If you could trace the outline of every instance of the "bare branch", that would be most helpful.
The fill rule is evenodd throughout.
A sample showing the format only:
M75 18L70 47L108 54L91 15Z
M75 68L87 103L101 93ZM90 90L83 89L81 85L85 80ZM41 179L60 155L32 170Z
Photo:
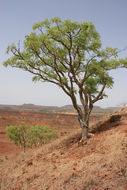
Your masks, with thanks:
M103 99L102 95L106 86L106 84L103 84L101 89L97 96L92 100L92 103L94 103L99 100Z

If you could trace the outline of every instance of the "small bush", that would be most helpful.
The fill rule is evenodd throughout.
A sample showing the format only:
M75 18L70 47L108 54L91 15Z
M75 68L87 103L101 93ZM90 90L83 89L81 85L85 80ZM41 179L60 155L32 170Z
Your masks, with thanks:
M28 137L29 131L28 133L29 128L23 124L19 125L21 126L11 126L13 125L6 127L6 132L8 137L12 142L13 140L16 145L19 145L23 148L24 152L27 145Z
M29 135L28 146L31 147L34 145L37 146L38 144L42 145L42 144L46 143L52 139L56 139L58 136L58 132L57 134L56 130L50 129L46 126L32 126L29 131Z
M21 126L10 126L6 127L7 136L8 136L10 140L12 140L15 144L20 145L23 149L25 153L25 147L30 147L44 144L45 143L46 143L52 139L56 139L58 136L58 132L57 134L56 130L50 129L46 126L31 126L33 127L26 126L23 124L19 125Z

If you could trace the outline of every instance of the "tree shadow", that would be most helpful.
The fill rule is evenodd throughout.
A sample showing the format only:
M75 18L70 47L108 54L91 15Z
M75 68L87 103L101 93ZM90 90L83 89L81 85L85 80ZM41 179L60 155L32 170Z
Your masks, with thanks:
M111 130L113 128L118 127L121 119L121 115L117 114L119 115L113 115L107 119L107 120L102 122L102 121L99 122L94 126L93 127L91 130L92 133L99 133L104 131Z

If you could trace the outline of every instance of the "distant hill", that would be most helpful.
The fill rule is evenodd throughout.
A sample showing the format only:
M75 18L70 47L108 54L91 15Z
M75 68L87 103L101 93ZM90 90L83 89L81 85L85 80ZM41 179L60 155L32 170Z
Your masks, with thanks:
M34 112L51 113L76 113L76 112L72 105L67 105L59 107L57 106L45 106L30 104L24 104L22 105L0 105L0 110L11 111L23 111ZM102 114L114 111L118 109L118 107L100 108L102 107L96 106L93 108L93 114L99 113L97 114Z

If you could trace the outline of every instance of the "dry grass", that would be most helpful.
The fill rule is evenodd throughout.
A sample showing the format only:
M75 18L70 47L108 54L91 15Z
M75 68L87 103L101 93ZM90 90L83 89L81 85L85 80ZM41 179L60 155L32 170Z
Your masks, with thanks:
M93 126L91 130L96 131L95 136L89 139L88 140L86 145L79 145L78 141L80 137L80 131L78 130L70 136L60 138L50 144L45 145L41 147L36 150L28 151L25 156L20 154L13 159L6 161L0 165L0 175L1 190L9 189L12 190L16 189L27 190L83 190L104 190L108 189L115 190L126 190L127 188L127 122L126 114L125 110L120 112L119 111L120 119L111 123L110 116L105 117L104 119L97 124ZM100 125L104 127L105 130L98 131L94 129L101 126ZM114 114L118 116L118 112Z

